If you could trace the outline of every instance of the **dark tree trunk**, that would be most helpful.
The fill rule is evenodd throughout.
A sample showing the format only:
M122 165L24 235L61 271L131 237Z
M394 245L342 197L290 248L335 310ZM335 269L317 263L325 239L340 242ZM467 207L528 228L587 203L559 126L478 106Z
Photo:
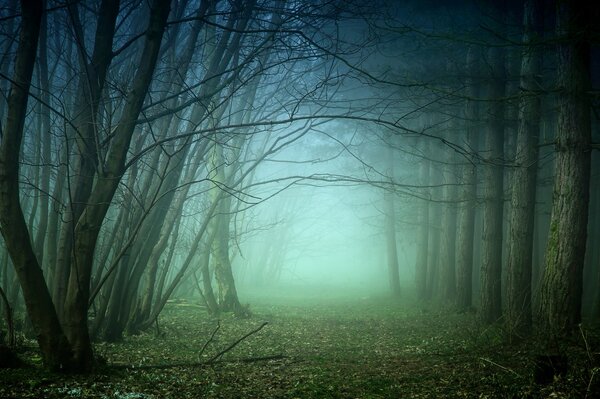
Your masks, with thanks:
M475 156L468 156L463 162L461 169L461 186L459 196L460 202L457 220L457 241L456 256L457 278L457 295L456 302L458 311L465 311L472 307L474 240L476 199L477 193ZM469 77L466 82L468 99L465 106L466 132L466 142L471 151L477 151L478 145L478 130L475 126L478 115L477 103L473 100L479 96L478 86L473 80L472 76L479 72L476 56L472 47L467 54L467 68Z
M35 236L35 249L40 267L44 264L44 256L45 240L47 235L49 204L48 195L50 188L50 167L44 166L40 176L40 207L39 222L37 226L37 232ZM39 58L39 64L41 93L40 97L45 104L50 104L50 80L48 71L47 42L48 33L47 12L42 17L42 21L40 33ZM41 150L40 156L41 160L41 165L47 165L51 163L51 143L52 137L50 111L47 105L41 105L41 112L42 127Z
M590 46L585 33L592 22L589 18L591 12L578 1L559 1L557 13L557 29L562 41L558 48L558 84L561 91L559 103L557 136L555 148L556 154L556 164L553 201L549 236L546 252L546 264L543 276L540 297L539 328L549 337L548 330L560 335L570 333L581 319L582 276L586 243L589 197L591 138L591 124L589 91L590 87Z
M538 35L541 31L541 16L540 0L529 0L524 7L524 43L532 43L522 53L520 87L522 92L519 108L517 143L515 158L515 167L512 177L512 192L507 257L507 321L510 326L510 331L517 334L527 332L531 323L531 300L533 237L535 218L536 181L538 162L538 146L540 126L540 96L535 94L540 86L539 77L541 70L541 54L536 41L540 39Z
M488 51L492 72L487 94L490 102L488 109L488 125L486 133L485 154L486 164L484 168L484 198L482 251L480 304L481 310L481 318L484 323L496 322L501 316L501 284L502 262L503 212L504 203L503 196L504 128L504 109L505 81L504 50L499 47L493 47Z

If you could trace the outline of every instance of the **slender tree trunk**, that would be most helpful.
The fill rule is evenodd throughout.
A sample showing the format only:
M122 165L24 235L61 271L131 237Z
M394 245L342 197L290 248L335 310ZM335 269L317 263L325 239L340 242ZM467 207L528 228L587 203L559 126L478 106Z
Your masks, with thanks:
M470 156L465 159L460 171L461 175L461 186L459 195L461 202L457 219L457 243L456 254L457 276L457 295L456 302L458 311L466 311L472 307L474 242L475 233L475 212L477 196L477 185L475 156ZM478 118L478 108L475 100L479 95L478 85L473 78L479 71L478 59L473 48L470 48L467 55L467 62L468 77L466 82L468 99L465 104L466 134L466 144L475 154L478 149L478 130L476 126Z
M560 335L570 333L581 320L582 275L586 242L589 199L591 131L590 101L588 94L590 87L590 45L585 34L593 21L588 19L591 13L577 1L559 1L557 13L557 30L562 39L558 49L558 83L561 90L558 115L558 126L555 149L556 153L556 164L553 201L549 237L546 252L546 266L543 277L540 295L539 328L549 337L548 330Z
M386 208L385 219L386 241L387 251L388 273L389 282L391 294L395 297L398 297L401 293L399 277L399 270L397 250L396 235L395 224L394 193L386 192L385 195Z
M492 72L488 89L488 96L490 103L488 110L488 124L485 149L486 164L484 170L484 196L482 254L480 303L481 309L481 318L484 323L494 322L500 318L502 313L501 296L502 252L504 193L503 189L504 137L504 108L505 82L504 49L497 47L489 49L489 56Z
M223 144L219 142L215 142L212 149L210 159L210 167L213 172L213 180L216 184L212 187L211 196L213 203L218 203L217 210L211 223L211 230L215 235L212 241L212 256L213 260L215 277L219 291L219 307L222 312L233 312L240 315L244 315L244 310L239 302L232 271L229 251L230 229L231 197L228 193L222 193L222 187L227 187L227 182L233 179L226 179L225 170L225 160L223 152Z
M4 40L4 44L2 50L2 54L0 57L0 72L4 76L9 76L9 68L11 64L7 59L9 57L13 54L12 48L14 44L15 40ZM3 22L3 33L8 36L14 34L15 22L16 18L9 18ZM7 15L17 15L17 0L9 0L5 4ZM7 105L6 98L0 98L0 121L4 121ZM10 83L8 79L0 79L0 92L4 93L8 93L8 89Z
M533 237L535 218L536 181L538 164L538 146L540 127L540 97L536 93L540 85L539 78L541 71L541 54L535 42L539 37L541 26L541 9L539 0L529 0L524 5L524 34L523 41L531 44L522 51L520 86L522 90L519 111L515 168L512 177L512 192L507 257L507 320L510 325L510 330L517 334L527 332L531 324L531 300Z
M39 222L37 226L37 232L34 240L36 253L40 265L44 265L44 253L45 241L47 234L48 221L50 180L51 144L52 137L50 111L47 105L42 105L41 109L42 129L42 138L40 142L41 149L42 171L40 177L40 207ZM47 21L48 13L43 14L40 34L39 57L39 65L41 88L41 99L46 104L50 104L50 80L48 71L47 42L47 30L48 25Z
M429 232L429 243L428 245L429 251L427 259L427 299L431 299L438 296L439 292L440 274L440 255L441 227L439 223L441 219L441 208L438 203L433 202L429 208L429 222L428 226ZM431 180L439 181L439 179L433 179Z
M430 222L429 218L430 208L429 198L420 200L418 235L418 244L416 262L416 270L415 274L417 298L420 300L427 300L428 255L429 251L429 226ZM426 158L422 158L420 166L420 184L425 185L430 184L430 162ZM428 143L424 142L423 154L427 155L429 147ZM428 191L424 193L427 195Z
M396 225L394 193L393 188L392 191L387 191L384 193L385 209L385 229L387 252L388 273L389 283L391 294L395 297L399 297L401 292L399 277L399 271L396 236ZM387 150L388 166L389 170L388 173L390 178L394 183L394 154L393 147L389 144Z
M457 210L456 201L457 197L455 164L456 160L455 154L453 150L447 151L446 163L443 167L443 181L444 187L442 219L441 256L442 262L440 262L441 287L441 298L445 303L454 304L456 297L456 244L457 222Z
M203 293L204 299L206 303L207 309L209 314L214 315L218 315L220 311L213 289L212 284L212 275L210 271L210 246L207 245L205 249L203 250L200 261L200 267L202 276L203 284Z
M116 272L113 273L115 277L110 289L107 293L108 299L107 309L104 318L104 322L102 327L98 326L94 326L94 330L101 330L100 336L104 341L113 342L119 341L122 337L125 321L120 318L121 313L119 305L123 302L124 296L126 294L125 290L127 279L128 268L127 267L128 255L124 255Z

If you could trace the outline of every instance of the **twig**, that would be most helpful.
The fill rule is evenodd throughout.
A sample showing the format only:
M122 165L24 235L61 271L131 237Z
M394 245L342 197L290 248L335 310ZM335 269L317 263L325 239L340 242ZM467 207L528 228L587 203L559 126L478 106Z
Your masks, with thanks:
M584 332L582 328L581 322L578 326L580 332L584 343L585 345L586 353L591 363L593 360L589 346Z
M198 359L199 361L201 357L207 347L213 340L217 332L220 328L220 320L217 320L217 325L215 329L212 333L210 337L205 343L198 354Z
M586 390L585 399L587 399L591 390L591 386L597 370L598 369L594 368L591 370L591 374Z
M521 375L511 369L501 365L486 358L480 357L480 359L498 367L519 377L521 377Z
M204 363L209 364L210 364L214 362L221 357L226 353L231 350L241 342L248 337L258 332L265 326L269 323L267 322L263 322L259 327L254 330L251 331L243 336L215 355L207 361Z

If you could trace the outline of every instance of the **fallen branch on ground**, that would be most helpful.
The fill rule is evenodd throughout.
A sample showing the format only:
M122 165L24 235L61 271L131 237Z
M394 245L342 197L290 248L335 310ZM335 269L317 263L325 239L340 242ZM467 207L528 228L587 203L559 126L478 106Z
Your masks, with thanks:
M248 337L258 332L265 326L269 323L267 322L263 322L259 327L246 334L215 355L207 361L204 363L209 364L210 364L214 362L221 357L226 353L231 350L241 342Z
M226 362L220 359L224 354L230 351L245 339L258 332L268 324L268 322L263 322L260 326L239 338L228 346L206 361L173 363L153 365L142 365L138 366L132 365L112 365L113 368L122 369L164 369L182 367L199 367L211 365L217 363L224 363ZM238 362L249 363L263 361L278 360L286 358L288 357L279 353L275 355L271 355L255 357L227 360L227 363L233 363ZM220 326L218 323L216 328L209 339L204 345L200 352L199 357L213 339Z
M172 363L164 364L146 365L134 366L136 365L115 364L111 365L112 368L121 369L151 370L153 369L157 370L182 367L203 367L217 364L238 363L252 363L264 361L270 361L286 359L289 357L280 353L275 355L270 355L246 358L242 358L225 360L218 360L211 363L203 362L190 362Z
M217 321L217 325L215 329L212 333L210 337L205 343L198 354L198 360L200 361L202 355L207 347L213 340L216 334L220 328L220 321Z

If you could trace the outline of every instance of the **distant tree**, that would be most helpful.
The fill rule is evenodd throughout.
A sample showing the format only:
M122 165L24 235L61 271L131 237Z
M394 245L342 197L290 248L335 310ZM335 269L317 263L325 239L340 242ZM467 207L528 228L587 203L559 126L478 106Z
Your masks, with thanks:
M429 155L431 160L429 185L433 186L430 190L431 200L429 206L429 212L428 235L429 237L427 263L427 299L439 298L441 283L441 275L442 263L446 260L442 259L441 248L442 233L441 229L442 211L442 207L440 201L443 192L441 171L439 163L432 161L444 154L443 146L438 142L434 142L430 149Z
M477 200L476 157L472 155L477 155L479 131L477 127L478 111L478 104L476 100L479 96L479 84L474 77L480 73L478 59L475 48L470 47L467 53L466 62L466 99L464 107L464 118L466 122L465 131L465 144L471 151L470 155L464 159L460 168L460 178L461 186L459 190L459 207L457 219L457 246L456 250L457 286L457 296L456 300L457 308L462 311L470 309L472 305L474 241L475 213Z
M440 253L442 261L440 264L440 298L444 303L454 304L456 297L456 266L457 200L456 163L457 161L456 152L448 148L442 169L443 182L444 186L443 191L442 215L441 226L442 232ZM457 122L449 123L448 132L445 136L452 140L457 132Z
M417 296L418 300L423 300L427 299L428 275L428 264L430 221L430 204L429 197L420 201L418 220L418 230L417 251L415 271L415 280ZM425 156L421 160L419 168L419 183L425 186L429 184L430 178L430 161ZM421 152L428 155L429 145L429 141L423 140Z
M487 52L489 63L489 74L486 89L487 102L485 140L483 151L485 162L483 173L484 195L482 246L480 303L482 322L489 323L498 320L501 316L501 289L504 193L503 187L504 173L504 151L505 107L504 100L506 84L505 63L505 50L498 46L493 46Z
M394 297L398 297L401 293L400 284L396 236L396 223L395 200L394 202L395 192L386 190L384 194L385 210L384 214L385 218L385 230L387 254L388 274L389 285L391 293ZM388 174L391 181L394 182L394 150L391 141L387 146L386 153ZM393 139L392 135L389 139Z

